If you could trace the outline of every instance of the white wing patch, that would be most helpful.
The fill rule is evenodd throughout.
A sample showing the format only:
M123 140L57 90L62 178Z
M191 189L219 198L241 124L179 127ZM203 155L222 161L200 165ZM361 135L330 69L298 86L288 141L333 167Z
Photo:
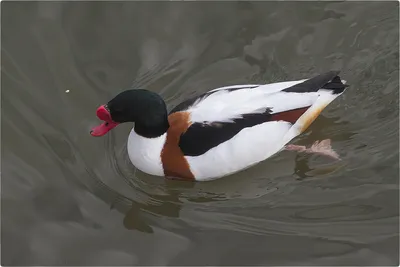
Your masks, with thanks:
M319 92L301 93L290 93L280 91L284 89L304 81L304 80L298 81L284 82L258 86L255 88L249 87L257 85L246 85L248 88L239 89L234 91L229 91L225 89L240 88L244 86L234 86L224 87L213 90L215 92L204 98L200 99L191 106L188 110L191 114L191 122L232 122L233 119L241 118L243 114L258 113L262 113L269 109L274 113L309 106L311 106L319 96Z

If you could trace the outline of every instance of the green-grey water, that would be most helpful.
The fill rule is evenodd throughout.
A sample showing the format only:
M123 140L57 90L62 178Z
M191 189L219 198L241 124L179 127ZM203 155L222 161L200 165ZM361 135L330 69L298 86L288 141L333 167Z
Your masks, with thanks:
M1 2L1 149L1 240L1 265L399 265L399 27L398 2L184 2ZM126 144L131 125L121 125L103 138L92 138L88 132L98 121L95 114L96 108L124 89L131 87L148 89L160 93L170 108L189 97L220 86L245 83L266 83L306 78L333 69L341 70L341 77L351 85L345 93L331 104L304 134L294 140L295 144L310 145L315 141L330 138L342 161L335 161L319 156L282 152L250 169L219 180L203 183L168 181L136 171L128 159Z

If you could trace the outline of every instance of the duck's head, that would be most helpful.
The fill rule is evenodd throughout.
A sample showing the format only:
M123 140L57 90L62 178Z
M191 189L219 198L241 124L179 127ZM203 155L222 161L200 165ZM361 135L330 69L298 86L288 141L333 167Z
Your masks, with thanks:
M122 92L109 101L108 103L99 107L96 113L98 118L104 122L90 131L91 136L103 136L118 125L122 123L129 122L135 123L134 129L137 134L147 138L157 137L165 133L169 129L168 119L168 115L165 103L159 95L150 91L142 89L137 89L133 90L127 90Z

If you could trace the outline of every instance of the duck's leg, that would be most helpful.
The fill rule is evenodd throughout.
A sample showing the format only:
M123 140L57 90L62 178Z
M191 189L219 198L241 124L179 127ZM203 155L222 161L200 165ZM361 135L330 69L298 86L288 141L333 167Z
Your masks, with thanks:
M340 159L338 154L332 149L331 144L331 140L329 139L324 139L326 140L319 141L315 141L311 147L310 148L306 148L305 146L292 145L292 144L285 146L285 149L288 150L301 152L310 153L314 153L319 154L330 157L336 159Z
M290 144L288 145L286 145L285 148L287 150L292 151L305 152L307 150L306 147L307 146L303 146Z

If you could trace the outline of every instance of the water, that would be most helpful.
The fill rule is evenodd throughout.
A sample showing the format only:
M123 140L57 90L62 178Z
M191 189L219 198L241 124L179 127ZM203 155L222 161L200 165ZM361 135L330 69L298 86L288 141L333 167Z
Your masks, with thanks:
M326 265L399 265L399 260L399 141L399 76L398 2L159 2L2 2L2 77L1 81L2 93L2 265ZM136 171L129 161L125 145L131 125L122 125L103 138L94 138L89 135L90 128L98 123L95 109L122 90L131 86L150 89L161 94L170 108L188 97L220 86L244 83L266 83L305 78L332 69L338 69L351 86L347 92L329 106L305 134L296 139L293 143L309 145L314 141L329 138L343 161L337 162L322 157L283 152L252 168L227 178L203 183L168 181Z

